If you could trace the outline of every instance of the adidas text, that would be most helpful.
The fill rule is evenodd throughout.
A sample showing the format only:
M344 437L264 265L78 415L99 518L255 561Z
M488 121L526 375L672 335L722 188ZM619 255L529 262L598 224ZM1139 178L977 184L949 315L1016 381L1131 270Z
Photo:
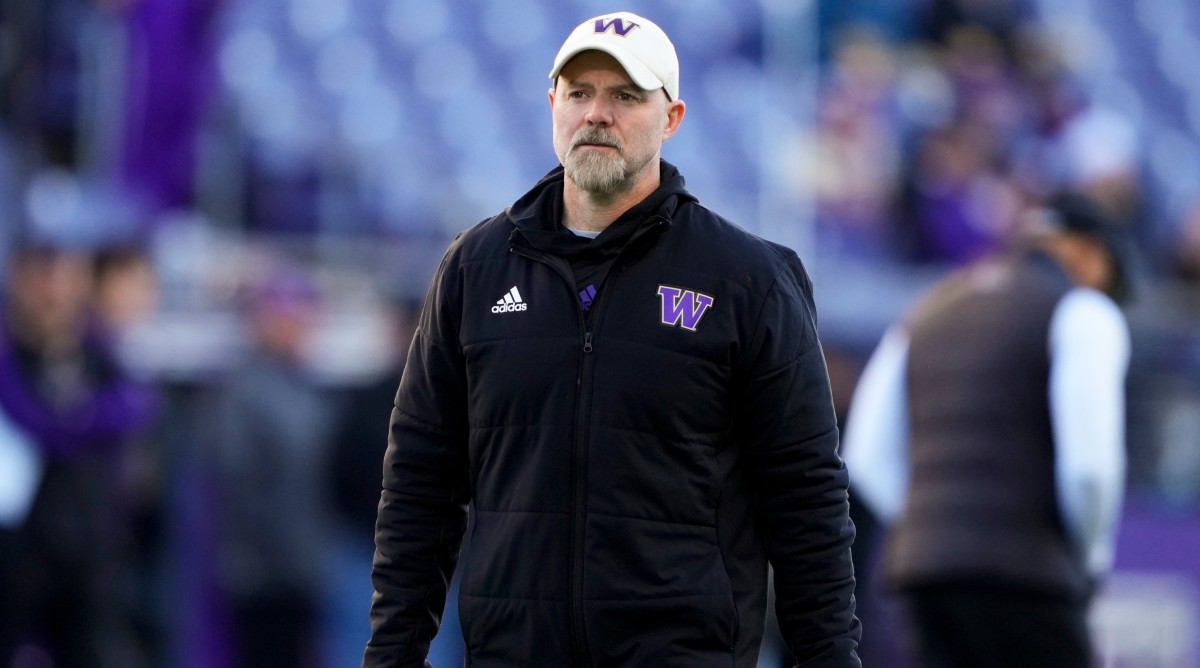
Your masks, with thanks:
M513 286L501 299L497 300L496 305L491 308L492 313L496 314L514 312L526 311L527 305L522 298L517 287Z

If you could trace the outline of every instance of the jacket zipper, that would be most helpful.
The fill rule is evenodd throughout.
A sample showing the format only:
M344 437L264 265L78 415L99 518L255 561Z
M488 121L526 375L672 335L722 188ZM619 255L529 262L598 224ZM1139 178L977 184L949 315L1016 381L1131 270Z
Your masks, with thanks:
M579 666L590 665L590 654L587 642L583 585L584 543L586 512L586 461L588 418L590 399L590 358L592 351L592 332L585 331L577 382L578 386L575 422L575 433L572 444L572 472L571 476L572 516L571 527L572 551L569 607L572 623L573 657Z
M645 233L666 223L662 218L655 216L650 223L634 234L614 259L603 287L586 314L575 301L580 329L583 335L577 384L578 389L576 402L575 431L572 444L571 493L572 510L571 533L572 555L570 567L570 591L568 603L571 619L572 661L574 665L589 666L591 662L586 640L585 614L583 608L583 579L584 526L586 515L586 496L583 489L586 479L586 457L590 399L590 355L594 352L593 331L600 329L600 305L612 288L625 252ZM578 292L573 273L566 261L544 252L510 246L511 250L519 255L547 265L559 273L567 283L575 300Z
M565 261L546 253L513 246L511 250L521 256L545 264L554 270L564 279L575 301L582 341L578 375L573 437L571 445L571 469L570 474L571 506L570 538L572 555L569 566L568 608L571 622L570 627L572 665L586 666L591 664L587 645L582 601L583 577L582 573L584 533L583 529L586 501L582 488L586 469L583 453L585 449L586 433L585 420L588 402L585 398L587 357L593 351L592 336L583 312L579 307L576 286L573 274Z

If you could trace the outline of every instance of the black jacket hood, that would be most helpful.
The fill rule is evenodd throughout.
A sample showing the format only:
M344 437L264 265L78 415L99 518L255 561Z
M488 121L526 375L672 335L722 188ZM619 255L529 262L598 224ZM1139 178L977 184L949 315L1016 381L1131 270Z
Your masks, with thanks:
M669 224L680 203L684 201L698 202L697 198L687 191L684 178L675 166L660 159L660 186L643 200L624 212L594 240L568 233L562 226L563 202L564 168L560 165L546 174L533 188L506 209L508 218L515 228L510 239L514 244L527 245L559 256L570 256L583 253L620 249L633 234L651 219Z

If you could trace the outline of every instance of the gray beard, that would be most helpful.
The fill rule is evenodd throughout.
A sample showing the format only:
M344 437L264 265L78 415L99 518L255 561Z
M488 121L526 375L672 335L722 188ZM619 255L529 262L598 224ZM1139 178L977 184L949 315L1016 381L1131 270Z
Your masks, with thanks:
M610 195L621 190L637 170L630 170L625 158L592 154L576 155L569 157L564 166L566 177L582 190L595 195Z

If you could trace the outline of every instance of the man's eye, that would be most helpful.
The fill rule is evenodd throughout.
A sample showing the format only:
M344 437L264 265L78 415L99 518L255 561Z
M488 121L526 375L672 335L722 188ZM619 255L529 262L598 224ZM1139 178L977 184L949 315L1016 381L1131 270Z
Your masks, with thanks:
M586 97L585 91L579 90L575 90L568 93L568 98L575 99L581 99Z

